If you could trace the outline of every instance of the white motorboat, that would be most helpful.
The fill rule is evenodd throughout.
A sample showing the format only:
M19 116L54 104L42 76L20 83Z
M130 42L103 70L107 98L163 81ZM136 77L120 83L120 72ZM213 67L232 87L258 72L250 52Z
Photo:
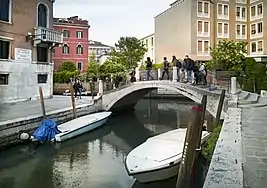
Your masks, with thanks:
M72 120L57 126L58 129L61 133L55 135L55 141L60 142L64 141L69 139L87 132L97 128L101 126L105 123L106 123L108 118L111 114L111 112L98 112L100 113L95 113L83 116Z
M129 175L135 177L138 181L143 183L157 181L167 179L172 177L178 174L178 166L181 160L184 144L187 129L180 128L149 138L145 142L134 149L129 153L126 159L125 166L127 171ZM202 143L207 140L210 134L206 131L202 131Z

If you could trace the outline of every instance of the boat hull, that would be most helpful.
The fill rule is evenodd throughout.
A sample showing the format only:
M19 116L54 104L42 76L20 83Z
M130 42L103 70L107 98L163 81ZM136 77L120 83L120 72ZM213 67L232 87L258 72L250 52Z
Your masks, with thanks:
M58 142L62 142L64 141L80 135L93 130L101 126L107 122L108 117L106 118L105 118L96 122L95 122L83 127L71 132L66 132L68 133L58 136L60 135L56 135L55 137L55 140Z
M134 174L129 173L130 176L132 176L138 181L142 183L147 183L157 181L159 181L171 178L177 175L178 173L179 164L177 164L164 168L158 169L151 171L142 172Z

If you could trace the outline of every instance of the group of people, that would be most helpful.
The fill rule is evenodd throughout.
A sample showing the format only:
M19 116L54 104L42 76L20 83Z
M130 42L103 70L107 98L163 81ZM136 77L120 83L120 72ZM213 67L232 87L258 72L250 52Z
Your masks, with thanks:
M178 60L174 55L172 58L172 65L176 67L177 67L177 81L184 82L185 77L185 73L187 74L187 78L186 82L191 83L197 84L201 83L204 85L208 84L207 83L206 76L207 76L207 72L204 62L199 65L194 61L187 55L186 55L183 61ZM164 78L166 74L168 81L170 78L169 74L170 66L171 68L170 63L167 59L167 57L163 57L163 71L161 77L162 81ZM146 66L146 80L150 80L151 77L153 79L151 75L152 65L153 65L151 60L150 57L147 57Z
M75 94L75 98L77 99L81 99L82 91L83 91L83 87L82 82L78 79L77 78L73 85L74 92Z

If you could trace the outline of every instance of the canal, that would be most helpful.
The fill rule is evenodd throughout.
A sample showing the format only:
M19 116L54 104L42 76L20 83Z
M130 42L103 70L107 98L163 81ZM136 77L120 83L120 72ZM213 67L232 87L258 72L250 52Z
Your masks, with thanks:
M143 99L137 104L134 112L128 112L110 117L107 124L99 129L68 141L58 144L51 144L39 146L34 146L31 144L19 146L0 152L0 188L83 188L150 188L175 187L175 178L161 182L157 182L150 184L141 184L137 182L131 177L128 176L124 166L124 161L128 153L135 147L142 143L149 137L177 128L177 126L185 126L189 120L190 110L193 104L191 101L167 100L163 100Z

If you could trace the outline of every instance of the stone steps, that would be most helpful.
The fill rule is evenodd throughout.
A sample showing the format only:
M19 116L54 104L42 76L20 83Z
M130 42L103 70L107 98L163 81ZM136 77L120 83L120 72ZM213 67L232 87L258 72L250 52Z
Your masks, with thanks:
M258 94L246 92L245 91L241 91L238 97L238 105L249 105L253 104L258 103L260 96Z

